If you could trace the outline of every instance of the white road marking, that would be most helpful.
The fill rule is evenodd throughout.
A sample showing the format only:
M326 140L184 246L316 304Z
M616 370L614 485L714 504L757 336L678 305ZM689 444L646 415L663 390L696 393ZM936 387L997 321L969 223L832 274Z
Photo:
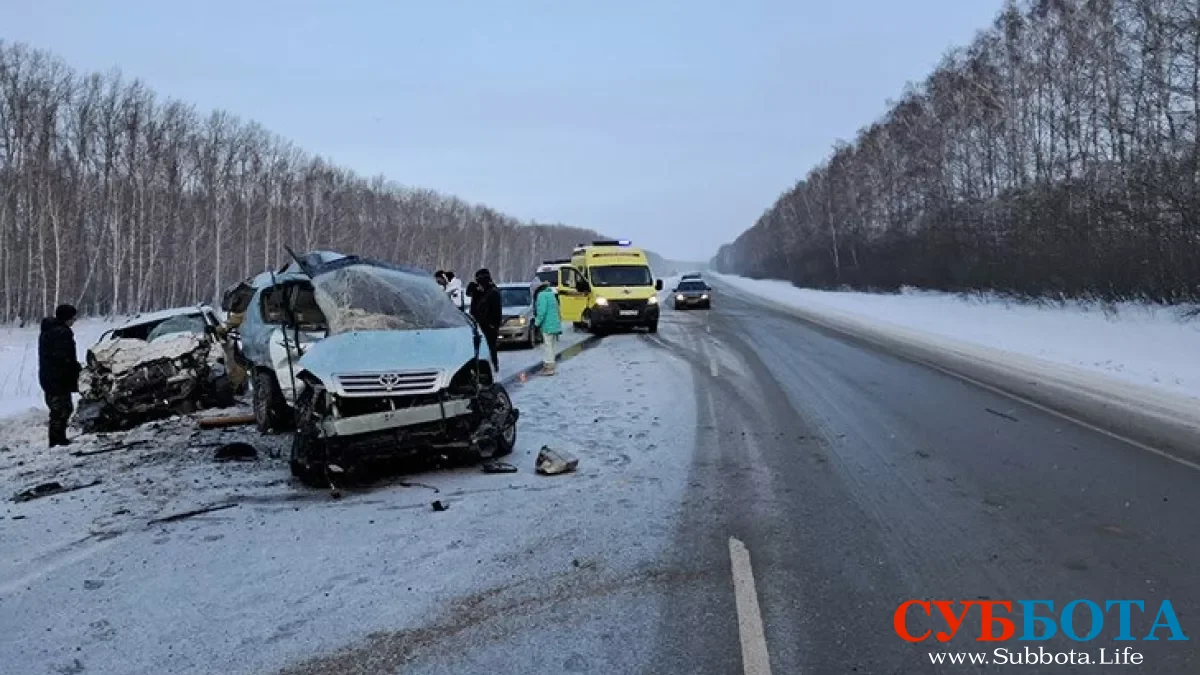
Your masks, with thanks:
M770 675L771 671L761 612L759 606L749 551L742 541L731 537L729 543L743 665L744 675Z
M714 357L710 357L710 372L711 376L715 377L719 376L719 368L717 359Z

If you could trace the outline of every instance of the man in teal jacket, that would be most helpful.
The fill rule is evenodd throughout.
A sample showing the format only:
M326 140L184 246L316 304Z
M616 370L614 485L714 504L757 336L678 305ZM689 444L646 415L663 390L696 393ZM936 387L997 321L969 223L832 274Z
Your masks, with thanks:
M556 375L556 357L558 337L562 334L560 311L557 297L547 281L542 281L537 287L535 294L535 308L534 325L542 332L543 342L543 366L542 375Z

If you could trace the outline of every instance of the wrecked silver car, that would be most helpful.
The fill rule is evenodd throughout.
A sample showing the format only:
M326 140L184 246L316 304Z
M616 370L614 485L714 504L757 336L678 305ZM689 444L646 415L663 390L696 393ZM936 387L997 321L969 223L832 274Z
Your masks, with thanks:
M327 470L332 465L344 467L366 459L461 451L483 459L508 454L515 448L518 412L490 366L490 355L477 327L466 314L456 309L429 275L421 271L349 257L309 270L315 300L327 324L327 338L310 345L296 364L296 378L303 383L296 405L296 426L291 459L292 472L308 484L329 485Z
M210 307L201 306L168 310L139 316L119 328L106 332L87 352L87 362L80 378L81 399L75 424L85 432L123 430L148 421L209 407L227 407L233 405L233 392L224 363L225 356L216 331L221 322Z

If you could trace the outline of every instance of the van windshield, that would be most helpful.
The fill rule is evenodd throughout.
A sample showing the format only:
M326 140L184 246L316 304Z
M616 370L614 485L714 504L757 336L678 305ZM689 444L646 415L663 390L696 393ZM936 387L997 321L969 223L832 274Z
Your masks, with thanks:
M593 267L590 271L592 285L598 287L631 286L653 286L653 278L649 267L644 265L615 265L611 266Z
M327 319L330 335L359 331L416 330L465 327L469 325L465 315L446 299L445 293L431 278L369 265L354 265L319 274L313 280L317 303Z

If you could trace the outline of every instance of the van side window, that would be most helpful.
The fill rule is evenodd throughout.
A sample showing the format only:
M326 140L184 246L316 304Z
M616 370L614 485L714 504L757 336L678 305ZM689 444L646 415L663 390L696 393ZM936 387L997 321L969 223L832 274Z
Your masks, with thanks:
M565 288L574 289L579 279L579 273L573 268L564 267L560 269L561 280L560 283L560 287Z
M282 286L274 286L263 291L261 295L261 307L264 322L272 324L282 324L287 322L287 314L285 310L286 296L286 287Z

